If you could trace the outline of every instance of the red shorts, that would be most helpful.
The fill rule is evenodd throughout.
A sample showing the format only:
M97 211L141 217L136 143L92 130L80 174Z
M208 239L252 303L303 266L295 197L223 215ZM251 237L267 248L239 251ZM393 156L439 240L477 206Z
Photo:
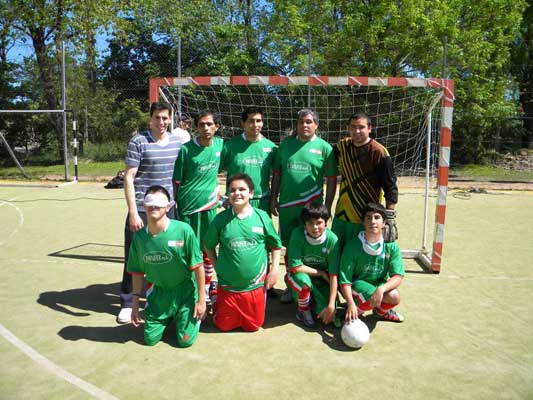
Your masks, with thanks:
M251 291L243 292L234 292L226 291L219 286L217 293L217 299L214 305L214 314L213 321L216 327L222 331L228 331L239 328L249 332L256 331L263 325L265 317L266 298L264 286Z

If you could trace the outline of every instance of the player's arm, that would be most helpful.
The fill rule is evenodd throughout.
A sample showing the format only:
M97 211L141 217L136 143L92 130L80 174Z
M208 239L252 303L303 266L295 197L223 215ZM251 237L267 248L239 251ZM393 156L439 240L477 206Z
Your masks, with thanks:
M328 176L326 179L326 188L325 205L330 215L331 215L333 201L336 193L337 185L337 176Z
M213 265L216 265L217 259L217 254L215 249L213 248L206 248L204 245L204 250L210 260L212 261Z
M267 275L265 284L267 290L271 289L277 281L278 275L281 250L280 248L276 248L271 250L271 264L269 273Z
M142 321L139 315L139 301L144 281L144 274L140 273L131 273L132 277L132 293L133 297L132 304L132 322L135 327L138 327Z
M386 208L393 210L398 201L398 190L396 177L393 165L392 160L389 155L382 158L377 167L376 175L377 175L379 183L383 190L386 203Z
M134 179L139 168L137 167L126 166L124 177L124 189L126 201L128 209L128 221L129 229L134 232L142 228L144 224L138 213L135 196Z
M352 288L351 284L340 284L340 289L341 293L345 299L347 304L345 319L345 324L358 318L357 306L355 304L352 293Z
M400 285L403 280L403 276L398 274L392 276L388 281L381 285L377 287L377 288L372 295L369 300L371 306L376 307L380 306L383 299L384 294L393 290L400 286Z
M206 310L205 287L205 273L204 268L202 263L198 265L193 267L194 269L194 274L197 286L198 296L198 300L196 304L195 304L193 317L197 319L197 320L201 320L205 314Z
M280 189L281 171L274 170L272 174L271 183L270 209L272 215L278 216L278 197Z
M338 279L337 275L329 275L329 288L330 290L329 294L328 305L319 313L318 317L321 318L324 323L327 324L331 322L335 316L335 305L337 296L338 284Z
M304 264L302 264L296 267L292 268L291 268L290 272L301 272L313 277L320 277L329 283L329 277L327 271L323 270L315 269L317 268L310 267Z

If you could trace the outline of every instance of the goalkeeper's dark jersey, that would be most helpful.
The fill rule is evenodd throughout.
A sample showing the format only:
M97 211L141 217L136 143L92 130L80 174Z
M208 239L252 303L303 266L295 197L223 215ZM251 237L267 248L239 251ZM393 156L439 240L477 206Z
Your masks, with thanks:
M384 197L388 202L397 203L398 199L398 192L393 165L387 149L382 145L373 139L363 146L356 147L349 136L340 140L334 148L334 152L342 180L340 184L340 191L335 213L335 217L348 222L357 223L363 223L362 211L367 202L382 203Z

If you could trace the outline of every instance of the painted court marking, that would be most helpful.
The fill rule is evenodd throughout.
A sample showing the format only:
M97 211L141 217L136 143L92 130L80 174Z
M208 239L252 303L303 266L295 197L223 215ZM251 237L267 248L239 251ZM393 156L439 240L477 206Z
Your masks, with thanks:
M8 330L0 323L0 333L3 337L38 364L57 376L91 395L97 399L106 400L118 400L118 398L99 388L75 376L40 354L31 347L19 339Z
M16 197L6 201L1 201L0 203L0 207L1 207L7 204L15 209L19 215L19 227L16 227L7 237L5 241L0 241L0 246L1 246L8 242L11 238L11 237L17 233L19 228L23 226L24 222L24 214L23 216L22 210L10 202L16 199Z

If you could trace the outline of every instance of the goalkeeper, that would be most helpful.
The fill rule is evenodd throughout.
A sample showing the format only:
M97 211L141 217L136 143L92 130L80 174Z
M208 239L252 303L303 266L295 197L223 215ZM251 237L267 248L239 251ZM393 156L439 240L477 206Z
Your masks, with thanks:
M372 128L371 121L367 114L360 112L349 117L347 128L349 135L338 142L334 148L334 152L342 180L340 184L339 198L336 206L334 219L332 225L332 231L338 236L341 248L350 240L356 237L358 233L364 229L363 222L364 215L363 210L367 203L378 203L382 204L385 199L386 213L385 225L383 235L386 242L394 241L398 238L395 220L395 209L398 199L398 190L392 160L386 148L370 136Z

